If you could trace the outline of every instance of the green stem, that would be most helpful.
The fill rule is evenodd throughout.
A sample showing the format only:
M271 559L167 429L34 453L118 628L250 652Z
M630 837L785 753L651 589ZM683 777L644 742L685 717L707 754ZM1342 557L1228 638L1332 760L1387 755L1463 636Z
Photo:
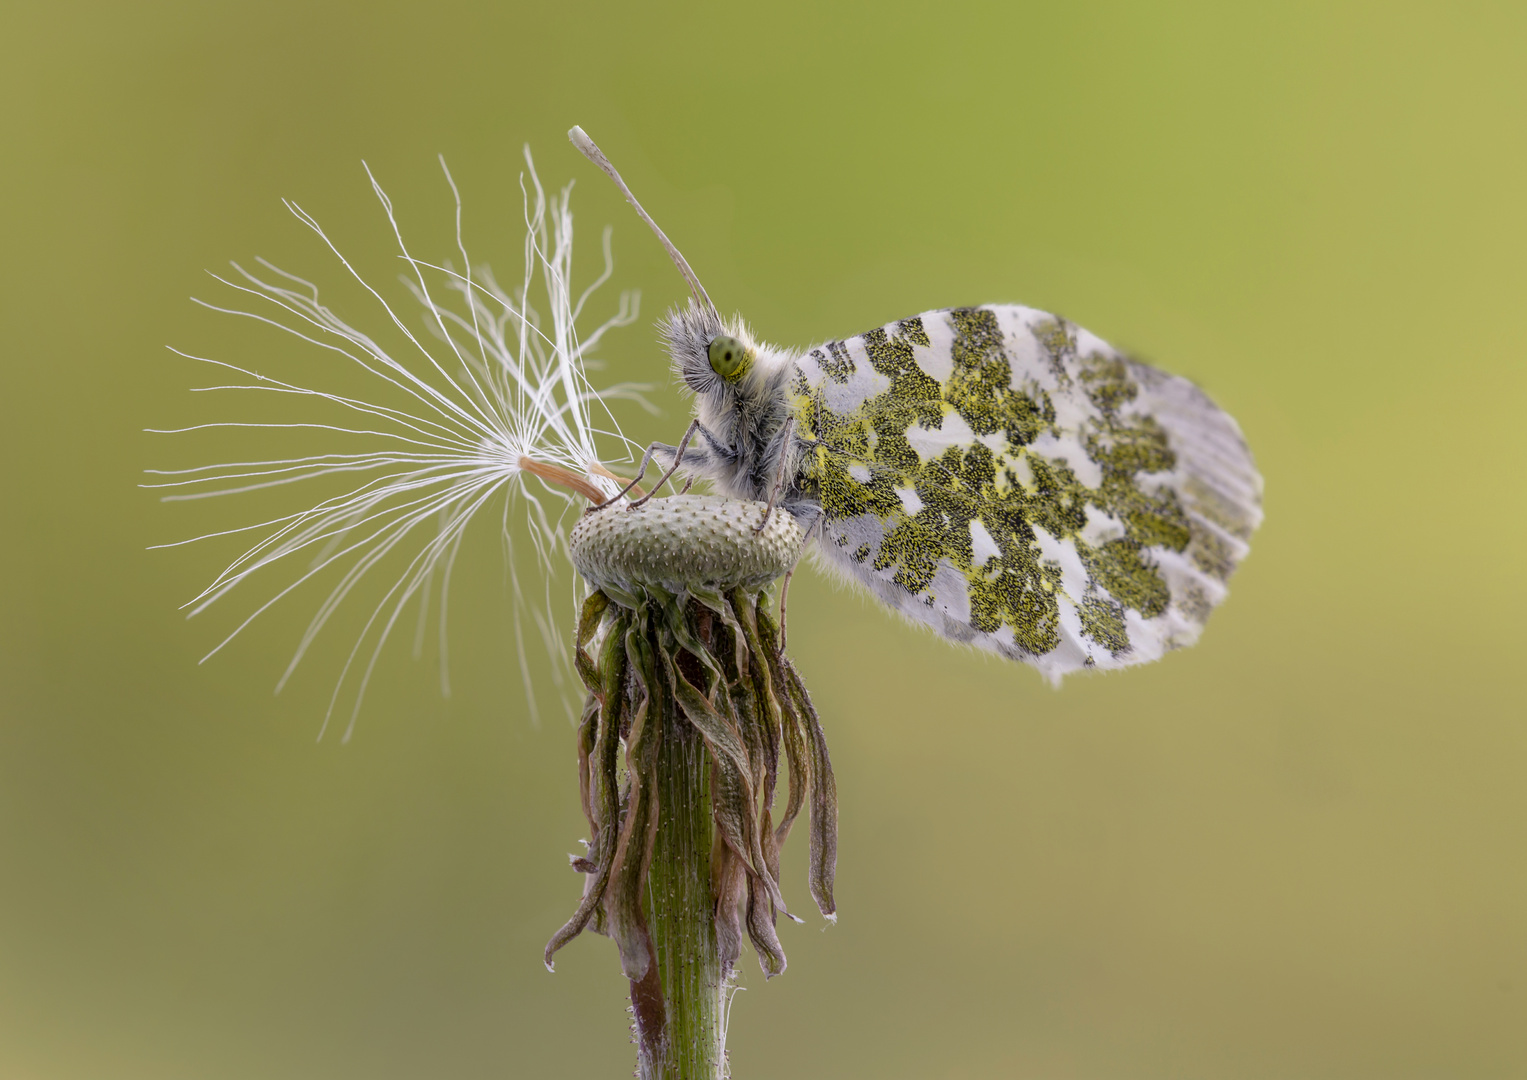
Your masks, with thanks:
M715 929L716 903L711 884L711 852L715 837L710 793L710 759L702 738L669 695L664 694L656 774L658 822L643 905L654 961L643 979L631 983L639 1040L639 1076L644 1080L712 1080L720 1075L722 1060L722 974Z
M757 597L742 590L678 598L652 587L614 602L598 591L586 601L576 639L577 668L590 693L577 741L580 792L593 837L588 857L573 864L585 876L582 902L545 948L547 967L557 951L588 927L615 939L630 989L638 1048L638 1076L646 1080L716 1080L726 1070L724 990L746 939L752 943L766 976L782 973L787 962L776 932L779 851L799 812L810 803L812 893L822 913L831 917L836 845L836 792L820 723L798 675L778 647L778 629ZM781 761L788 763L790 793L777 827L771 813ZM586 651L605 628L598 663Z

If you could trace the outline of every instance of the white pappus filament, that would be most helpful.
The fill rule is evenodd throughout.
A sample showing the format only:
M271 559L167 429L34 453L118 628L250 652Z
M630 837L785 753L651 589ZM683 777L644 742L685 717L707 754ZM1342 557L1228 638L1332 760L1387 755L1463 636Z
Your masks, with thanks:
M596 391L586 379L587 358L607 331L637 317L637 294L622 293L616 313L584 336L575 329L587 301L613 272L609 230L604 231L604 271L575 298L571 284L573 228L569 186L548 198L525 149L529 189L521 180L526 226L522 287L510 294L486 267L472 268L462 238L460 193L441 159L456 205L456 246L462 269L415 259L404 242L391 202L373 176L371 182L408 270L405 283L423 308L426 333L420 334L360 274L312 217L291 201L289 210L318 236L390 322L404 344L391 352L320 303L318 287L259 259L269 280L234 264L235 275L215 279L242 295L252 310L196 301L209 309L257 320L360 368L375 392L358 396L276 379L224 361L171 350L242 377L226 384L195 388L202 392L271 394L320 400L337 412L334 423L216 422L158 431L167 434L219 428L310 429L360 444L361 449L173 470L149 470L168 502L231 495L328 478L354 486L290 514L158 548L253 531L260 537L185 606L194 617L252 577L289 568L279 587L202 660L215 655L255 619L304 583L325 574L339 576L311 620L276 688L283 687L329 619L372 569L394 552L407 563L372 609L335 683L320 738L349 687L348 740L382 650L413 601L420 605L414 651L420 649L428 613L439 613L442 691L449 692L444 633L451 573L468 522L488 506L502 504L502 532L511 584L519 665L534 718L536 707L522 627L527 612L547 647L554 679L564 664L549 575L565 546L562 512L585 499L540 478L548 472L570 474L591 494L612 495L620 488L604 471L596 438L627 459L627 443L604 403L619 397L645 404L641 385L623 384ZM526 601L513 545L523 537L532 544L542 586L537 603ZM536 289L545 294L545 320L529 301Z

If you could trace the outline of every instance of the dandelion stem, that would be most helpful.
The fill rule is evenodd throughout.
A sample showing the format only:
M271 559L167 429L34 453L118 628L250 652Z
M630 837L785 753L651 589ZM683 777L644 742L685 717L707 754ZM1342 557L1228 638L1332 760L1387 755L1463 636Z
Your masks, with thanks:
M713 1080L719 1073L723 1053L722 1010L723 973L715 929L716 903L711 884L711 851L714 838L710 790L711 761L702 737L682 713L673 697L665 695L657 769L657 824L644 904L655 962L631 987L639 1044L639 1076L646 1080Z

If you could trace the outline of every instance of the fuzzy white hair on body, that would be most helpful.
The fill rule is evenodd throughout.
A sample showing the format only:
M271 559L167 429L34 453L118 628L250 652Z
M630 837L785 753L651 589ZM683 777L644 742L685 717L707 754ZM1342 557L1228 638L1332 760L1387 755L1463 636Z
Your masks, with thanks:
M660 338L672 357L674 372L694 397L694 409L702 441L684 454L683 469L710 477L724 493L739 498L767 501L774 478L795 462L782 460L787 455L798 458L802 448L787 438L786 428L790 413L786 391L796 372L796 358L791 352L758 342L741 317L719 322L692 304L670 312L660 324ZM728 382L714 371L708 357L709 343L722 335L734 337L753 358L742 377ZM656 456L661 463L672 464L673 454L664 446Z
M349 481L349 489L279 517L158 547L172 547L245 532L259 537L186 606L192 617L241 587L287 575L203 661L216 654L272 606L315 577L335 578L276 687L279 692L336 611L389 555L406 563L375 602L336 682L319 737L349 691L347 741L383 649L412 604L418 605L414 652L421 648L430 612L438 619L442 691L450 693L445 632L452 572L469 521L498 504L513 600L516 652L533 718L538 715L523 622L533 622L560 685L566 663L550 581L565 546L564 512L588 499L604 500L620 488L601 463L600 442L610 442L624 458L626 442L605 404L614 399L642 400L643 387L625 383L596 391L586 377L587 362L607 332L637 319L638 294L622 293L615 313L585 334L576 327L588 301L613 272L609 229L603 237L604 270L580 293L573 292L571 186L547 196L527 148L521 184L526 227L521 285L509 292L486 267L473 267L462 238L462 198L442 158L440 162L455 201L455 246L461 267L417 259L405 243L391 201L366 169L408 272L403 281L424 312L423 334L363 277L313 218L292 201L285 204L323 243L403 342L402 351L390 351L322 303L317 286L259 259L264 276L235 264L233 277L212 276L249 304L244 308L196 300L205 307L275 327L323 354L341 357L369 378L374 394L366 397L272 377L220 360L171 350L235 376L234 380L197 391L317 399L333 407L332 423L216 422L160 431L165 434L213 429L318 430L362 448L294 457L149 472L168 502L220 497L318 480ZM524 589L514 552L528 539L540 575L540 589Z

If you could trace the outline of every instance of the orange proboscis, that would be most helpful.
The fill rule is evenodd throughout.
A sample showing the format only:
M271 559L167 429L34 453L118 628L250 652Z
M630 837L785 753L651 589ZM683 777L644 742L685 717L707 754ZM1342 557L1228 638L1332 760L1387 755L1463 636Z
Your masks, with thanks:
M519 456L517 463L519 468L545 481L565 487L581 495L596 505L606 502L609 497L588 479L558 465L537 461L527 456ZM595 462L590 467L590 471L616 481L624 485L627 481ZM639 488L632 488L633 492L639 497L643 494Z

